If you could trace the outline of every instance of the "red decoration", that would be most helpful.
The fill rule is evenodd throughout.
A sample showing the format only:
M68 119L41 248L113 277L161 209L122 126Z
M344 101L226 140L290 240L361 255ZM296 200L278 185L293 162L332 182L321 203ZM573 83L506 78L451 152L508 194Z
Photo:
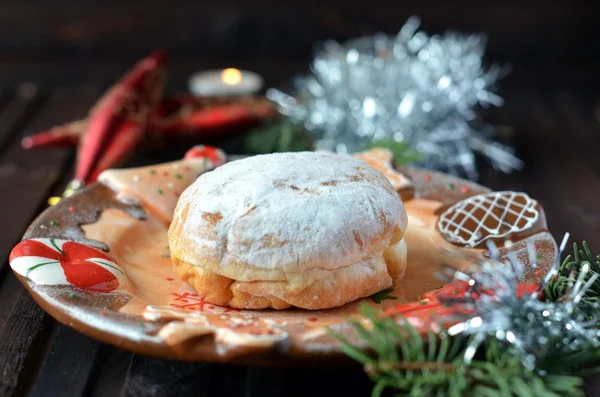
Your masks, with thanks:
M138 144L146 127L150 113L156 106L162 95L164 80L163 64L165 57L165 51L158 50L135 65L133 69L103 95L91 111L85 135L80 144L74 179L86 183L92 181L102 171L113 165L120 160Z
M186 95L181 95L167 99L160 104L151 116L149 123L149 132L162 136L173 136L194 135L205 139L224 136L259 124L263 121L275 117L275 110L271 102L263 98L257 97L237 98L233 97L213 98L203 98Z
M28 149L42 147L52 147L69 146L76 147L87 127L87 120L79 120L58 126L46 131L41 132L24 138L21 143L24 149Z
M99 250L79 243L71 242L64 242L60 250L54 240L50 239L56 249L51 248L40 241L36 240L25 240L18 244L12 251L9 258L10 262L21 257L40 257L60 264L67 281L74 286L88 289L93 291L102 292L108 292L116 289L119 285L119 279L110 271L96 263L90 261L90 259L99 260L115 263L114 259L103 252ZM42 265L38 264L29 268L28 272Z
M466 282L460 281L454 281L434 290L424 293L420 298L419 302L406 303L391 306L385 309L383 315L392 317L400 315L417 320L420 325L429 325L441 318L450 318L454 315L459 314L469 314L471 311L467 308L459 304L451 306L447 306L443 303L441 298L459 300L464 299L465 294L469 291L470 287ZM526 294L530 294L538 290L538 284L517 284L517 296L520 297ZM447 326L452 325L452 322L447 322L440 325ZM483 293L491 295L495 293L490 290ZM472 298L477 299L478 295L472 295Z
M207 139L226 136L230 134L259 124L265 120L275 117L275 111L273 105L265 99L257 97L243 98L198 98L187 95L180 95L163 100L153 111L149 117L145 133L149 140L160 139L171 136L196 136L200 138ZM85 133L89 120L83 119L58 126L46 131L40 132L28 137L23 138L22 145L24 149L65 146L70 147L75 147Z
M185 292L183 293L171 293L174 297L173 301L181 303L171 303L170 306L177 308L193 311L204 311L206 305L212 305L212 304L199 297L198 294L194 293ZM215 306L223 310L223 313L227 313L233 311L240 311L237 309L227 307ZM211 310L216 307L214 307L211 309L208 306L207 308Z
M186 160L197 158L207 158L216 166L222 165L226 161L221 151L214 147L202 145L198 145L187 151L183 159Z

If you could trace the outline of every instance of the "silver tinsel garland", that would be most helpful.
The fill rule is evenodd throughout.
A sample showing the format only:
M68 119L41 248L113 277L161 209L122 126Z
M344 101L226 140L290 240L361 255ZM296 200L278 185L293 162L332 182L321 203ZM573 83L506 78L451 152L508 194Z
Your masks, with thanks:
M267 96L277 103L282 113L303 124L316 138L317 149L350 152L358 151L378 141L404 142L421 154L420 166L466 176L472 180L478 177L474 154L479 153L488 158L493 167L504 172L520 168L522 163L509 148L491 140L492 128L488 126L474 128L477 106L502 106L503 100L491 90L502 73L501 68L494 66L486 70L482 64L486 39L480 35L462 35L449 32L442 35L429 36L418 29L420 20L412 16L395 37L382 34L352 40L343 45L331 40L325 42L317 52L311 67L312 75L296 79L294 96L275 89L268 90Z
M600 332L597 315L600 309L596 304L592 307L582 308L581 301L589 287L597 280L599 274L591 273L589 264L584 264L578 274L572 273L569 287L566 294L557 302L543 302L539 295L544 286L557 274L560 259L558 254L554 267L548 272L542 285L538 291L518 296L517 288L524 269L522 264L514 257L510 258L507 263L501 263L498 259L498 252L495 246L489 245L491 259L480 264L480 269L472 273L465 273L458 271L449 271L453 276L469 283L471 290L466 294L467 302L450 301L446 303L464 305L473 312L448 330L450 335L464 334L473 336L471 345L466 349L465 360L470 362L482 342L491 337L497 339L519 354L524 365L530 369L535 369L543 374L544 370L539 365L539 360L552 357L556 360L564 359L567 355L600 347ZM535 250L531 247L531 263L535 263ZM563 240L560 250L562 254L568 235ZM478 299L470 298L474 293Z

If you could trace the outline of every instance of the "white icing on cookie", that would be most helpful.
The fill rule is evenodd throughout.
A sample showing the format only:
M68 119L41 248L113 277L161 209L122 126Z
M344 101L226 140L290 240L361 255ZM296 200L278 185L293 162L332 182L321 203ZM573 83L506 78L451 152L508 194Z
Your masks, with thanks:
M531 227L539 218L538 203L524 193L507 191L476 195L461 201L446 210L440 217L438 221L438 228L441 234L450 242L462 244L468 247L474 247L486 240L492 238L500 238L523 231Z

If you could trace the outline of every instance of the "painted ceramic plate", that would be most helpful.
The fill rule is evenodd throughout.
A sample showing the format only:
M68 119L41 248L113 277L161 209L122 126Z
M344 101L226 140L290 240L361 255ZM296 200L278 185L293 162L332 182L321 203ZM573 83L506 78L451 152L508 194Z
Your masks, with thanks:
M410 167L391 168L391 153L379 148L359 156L382 171L403 198L410 219L406 237L408 248L408 267L404 278L391 289L335 309L311 311L297 309L281 310L240 310L217 306L203 301L190 286L180 281L171 265L167 240L167 230L178 195L199 175L225 162L222 151L207 147L195 147L183 160L149 167L108 171L94 184L50 207L35 220L11 254L11 267L41 307L59 321L92 337L143 354L187 360L270 364L344 360L339 344L328 332L329 327L348 336L352 335L349 319L358 317L358 304L365 303L389 313L402 313L416 324L434 322L438 312L429 298L440 293L461 293L453 285L442 287L435 275L442 265L469 266L473 258L486 254L486 243L491 240L500 248L501 256L516 255L528 266L531 246L535 249L537 266L526 273L524 281L536 281L556 258L556 244L547 230L543 210L536 201L522 192L492 192L485 187L443 174Z

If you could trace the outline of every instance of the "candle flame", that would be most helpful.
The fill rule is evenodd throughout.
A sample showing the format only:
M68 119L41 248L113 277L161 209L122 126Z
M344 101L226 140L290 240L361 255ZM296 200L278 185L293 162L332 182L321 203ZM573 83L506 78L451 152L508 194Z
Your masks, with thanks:
M233 68L229 68L222 71L221 75L221 79L225 84L230 85L236 85L240 83L242 79L242 73L237 69Z

